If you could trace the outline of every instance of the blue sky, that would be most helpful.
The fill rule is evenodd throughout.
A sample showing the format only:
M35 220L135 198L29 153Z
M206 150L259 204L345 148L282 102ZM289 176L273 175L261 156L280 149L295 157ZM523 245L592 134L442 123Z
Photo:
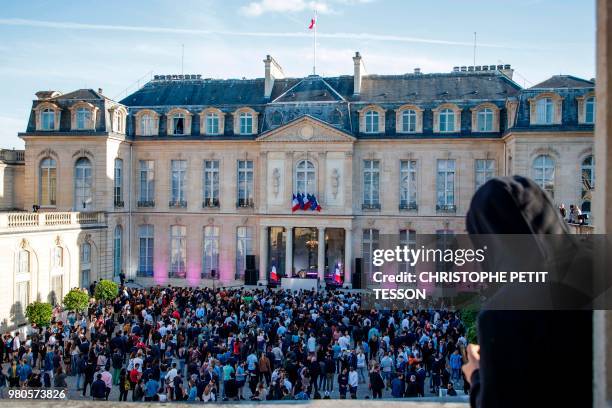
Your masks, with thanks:
M312 38L307 27L314 9L318 9L317 73L324 75L352 74L352 54L360 50L368 73L391 74L411 72L418 66L425 72L450 72L453 66L473 64L473 32L478 32L477 64L512 64L517 71L516 82L528 87L555 74L570 74L591 79L595 74L595 5L593 0L522 0L502 1L480 0L228 0L203 0L95 1L29 0L3 3L0 18L0 146L21 148L23 144L15 134L24 130L35 91L52 89L67 92L79 88L102 88L107 96L119 99L137 88L139 80L153 74L181 73L181 49L184 45L184 72L216 78L263 77L263 57L269 53L281 64L287 76L303 77L312 71Z

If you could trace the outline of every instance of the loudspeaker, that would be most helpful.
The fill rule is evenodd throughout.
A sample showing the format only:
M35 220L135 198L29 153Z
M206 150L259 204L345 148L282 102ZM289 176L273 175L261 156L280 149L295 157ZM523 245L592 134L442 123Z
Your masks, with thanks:
M352 276L352 288L355 289L361 289L361 281L363 269L363 258L355 258L355 267L354 272Z
M258 274L257 270L253 269L246 269L245 272L245 285L257 285L258 275Z
M256 266L255 255L246 255L246 263L245 267L247 270L252 269L256 269Z
M212 276L210 277L214 279L216 276L216 271L215 269L211 269L210 275Z

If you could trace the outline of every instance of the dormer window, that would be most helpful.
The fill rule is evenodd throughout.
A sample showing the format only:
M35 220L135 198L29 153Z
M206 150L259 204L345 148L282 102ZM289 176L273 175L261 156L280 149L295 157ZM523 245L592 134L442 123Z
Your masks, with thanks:
M136 124L135 134L139 136L157 136L159 133L159 119L158 115L154 110L148 109L144 109L139 111L135 114L135 126Z
M206 134L214 135L219 134L219 115L215 113L207 113L206 116Z
M455 132L455 112L450 109L442 109L439 114L439 128L440 132Z
M219 135L224 133L224 113L219 109L210 107L200 112L200 134L205 135Z
M55 130L55 111L47 108L48 109L44 109L41 113L41 130L46 130L48 131Z
M479 132L493 132L493 111L489 108L484 108L478 112L477 117L477 128Z
M89 109L85 108L78 108L76 112L76 129L79 130L84 130L89 128L89 124L91 120L91 112Z
M185 126L185 115L180 113L179 114L175 114L172 118L173 132L174 135L182 135L184 134Z
M595 99L594 97L590 97L585 100L585 108L584 122L587 124L591 124L595 123L596 113L596 106Z
M240 125L240 134L250 134L254 132L252 132L253 120L253 115L250 113L246 112L242 112L239 117Z
M378 133L379 125L379 113L375 111L371 110L365 113L365 133Z
M415 110L408 109L402 112L402 132L408 133L412 133L416 132L416 121L417 115Z
M554 115L554 106L552 98L540 98L536 103L536 118L537 124L552 124Z
M154 121L152 115L148 114L143 114L140 119L140 123L141 135L145 136L149 136L153 135L153 125Z
M396 110L396 133L422 133L422 116L423 110L415 105L403 105Z
M499 122L499 114L500 110L499 107L492 103L483 103L471 109L472 117L471 115L472 124L471 126L472 132L488 133L493 132L499 132L500 127Z

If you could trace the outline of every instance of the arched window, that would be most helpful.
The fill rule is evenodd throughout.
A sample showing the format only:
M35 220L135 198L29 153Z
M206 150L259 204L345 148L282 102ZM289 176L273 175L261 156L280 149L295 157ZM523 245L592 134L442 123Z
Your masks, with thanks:
M123 231L121 226L117 225L114 230L113 253L113 274L115 277L119 276L122 270L122 233Z
M50 290L48 298L50 303L54 305L58 304L61 300L63 296L63 248L59 246L54 246L52 253L52 264L51 273Z
M151 114L145 113L140 116L140 132L142 136L149 136L153 135L154 120Z
M585 119L585 123L590 124L591 124L595 123L596 113L596 106L595 99L594 97L590 97L585 100L585 113L584 117Z
M365 133L378 133L379 131L379 112L372 110L370 110L365 113Z
M27 306L30 302L30 282L31 278L30 271L30 252L25 249L20 249L17 255L17 273L15 279L14 301L16 310L15 316L20 320L25 316L25 311Z
M182 113L175 113L172 118L173 132L174 135L181 135L185 134L185 115Z
M74 182L74 207L78 210L88 210L93 206L92 187L92 166L90 160L84 157L79 159L78 159L75 165Z
M206 128L205 130L207 135L216 135L220 133L219 128L220 121L219 119L219 115L216 113L212 112L208 112L207 114L206 112L206 122L205 124Z
M582 213L590 213L591 209L592 191L595 185L595 165L594 158L591 154L582 161L581 166L581 198L583 202L581 206Z
M78 108L76 112L76 127L78 130L82 130L87 129L90 127L91 116L91 112L89 109L85 108Z
M240 134L248 135L253 133L253 117L252 113L248 112L241 112L239 116L240 132Z
M20 275L25 275L30 273L30 253L29 251L25 249L21 249L18 253L18 269L17 274Z
M119 110L115 110L114 112L113 119L113 130L118 133L124 133L124 125L125 121L123 113Z
M80 247L80 254L79 258L80 262L80 287L88 289L90 284L91 264L91 244L85 241Z
M280 126L282 123L283 117L281 112L279 111L274 111L271 116L271 125L277 127L275 126Z
M55 160L51 158L45 158L40 162L39 181L39 188L40 206L56 206L57 173L57 165Z
M537 100L536 105L536 124L552 124L554 120L554 104L553 99L549 97L545 97Z
M439 132L455 132L455 112L452 110L447 108L441 110L439 114Z
M551 156L543 154L545 155L540 155L535 158L532 165L532 170L533 178L536 182L542 189L546 191L552 196L554 195L555 164L554 160Z
M295 173L295 179L296 193L309 194L315 194L316 190L316 177L315 166L311 161L307 160L302 160L297 163Z
M493 110L489 108L485 108L478 111L477 116L477 130L480 132L493 132Z
M411 133L416 132L416 124L417 114L415 110L411 109L407 109L402 112L402 132Z
M51 109L47 108L42 111L41 116L41 129L44 130L55 130L55 111Z

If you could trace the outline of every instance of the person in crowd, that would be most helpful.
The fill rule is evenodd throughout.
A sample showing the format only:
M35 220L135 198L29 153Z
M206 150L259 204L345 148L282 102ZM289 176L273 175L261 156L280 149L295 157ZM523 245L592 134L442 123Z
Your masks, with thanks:
M392 381L391 388L391 394L393 398L403 398L405 395L405 390L406 386L403 373L400 372Z
M106 400L106 385L102 378L102 374L98 373L96 376L96 378L91 385L91 395L94 400Z
M374 399L378 398L382 398L382 392L385 387L385 383L382 375L381 374L381 370L379 365L375 365L370 373L370 388L372 392L372 396Z

